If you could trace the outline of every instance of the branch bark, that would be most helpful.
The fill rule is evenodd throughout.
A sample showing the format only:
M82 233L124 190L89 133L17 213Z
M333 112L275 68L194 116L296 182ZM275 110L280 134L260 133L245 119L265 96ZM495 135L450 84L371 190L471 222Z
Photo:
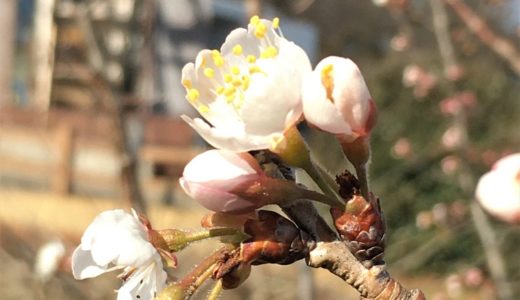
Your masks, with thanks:
M340 241L322 242L318 243L315 249L310 252L308 264L313 267L327 269L335 275L341 278L347 283L355 288L361 294L361 299L386 300L421 300L426 299L424 295L421 291L416 289L408 291L404 287L391 277L384 266L374 266L369 269L365 268L354 256L347 247L345 243Z
M444 0L444 2L448 4L469 29L472 32L486 45L492 49L497 55L509 63L514 72L520 77L520 51L507 39L496 34L483 19L479 16L468 6L462 0Z
M511 288L507 281L507 274L504 258L500 251L495 232L480 209L477 204L473 202L471 208L472 219L483 246L491 275L497 287L497 294L499 299L506 300L513 300L513 293ZM465 110L461 110L453 117L453 124L461 130L462 136L456 153L462 163L461 170L458 175L458 182L464 194L468 196L472 194L474 189L474 179L469 169L465 156L469 145L468 134L468 124ZM447 15L443 2L436 0L430 0L430 4L432 8L433 17L436 36L446 72L451 63L457 64L455 56L449 57L442 55L446 48L450 48L453 55L453 45L449 36ZM497 42L497 38L487 25L462 2L458 0L445 0L445 2L452 6L459 16L473 32L478 35L484 43L490 43ZM511 60L513 68L516 68L513 61L518 59L518 67L520 67L520 55L513 53L517 50L511 48L502 54L507 54L507 59ZM498 47L500 51L505 50L501 46L497 46L493 44L488 44L491 48ZM452 85L451 87L453 93L455 91Z

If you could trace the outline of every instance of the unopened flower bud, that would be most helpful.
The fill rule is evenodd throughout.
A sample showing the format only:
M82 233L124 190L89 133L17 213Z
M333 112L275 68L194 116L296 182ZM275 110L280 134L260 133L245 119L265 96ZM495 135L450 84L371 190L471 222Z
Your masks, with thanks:
M321 130L339 135L345 142L351 142L360 137L367 136L375 124L376 118L376 108L363 77L357 65L349 59L338 57L327 57L318 64L313 72L307 75L304 79L302 98L304 114L307 121Z
M239 154L228 151L220 150L209 150L199 155L187 164L183 172L183 176L180 180L180 185L187 194L209 210L220 212L227 212L240 213L254 210L260 204L241 198L233 192L234 189L248 183L252 183L260 178L262 172L260 167L256 162L253 157L248 154Z
M266 176L259 165L250 154L245 153L239 154L223 150L209 150L199 155L187 164L180 182L181 186L187 194L209 210L226 213L241 214L251 212L268 204L280 204L300 199L309 199L332 205L337 205L335 200L321 194L301 188L293 182L284 180L271 178Z

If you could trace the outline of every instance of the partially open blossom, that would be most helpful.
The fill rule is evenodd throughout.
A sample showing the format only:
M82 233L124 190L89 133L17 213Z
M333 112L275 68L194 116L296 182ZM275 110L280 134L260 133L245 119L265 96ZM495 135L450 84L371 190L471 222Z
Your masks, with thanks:
M485 210L499 219L511 223L520 223L520 153L516 153L505 157L496 162L491 171L483 175L479 180L476 191L476 198Z
M213 149L205 152L197 156L186 165L180 183L184 191L192 198L211 211L239 214L250 212L267 204L279 204L283 202L306 198L326 203L335 201L322 195L299 187L294 182L267 177L254 158L249 153L235 153L230 151Z
M182 69L182 82L187 92L186 98L195 107L205 120L183 117L206 141L216 148L239 152L273 147L283 136L284 132L300 119L302 112L300 95L302 75L311 70L309 59L303 49L282 37L278 17L271 21L260 19L255 16L251 20L247 30L243 28L236 29L229 34L220 50L202 50L197 56L195 63L189 63Z
M92 278L104 273L123 268L123 273L120 277L124 279L124 283L118 291L117 300L136 299L153 299L157 293L165 287L167 276L163 268L160 254L148 240L148 235L144 225L139 220L137 216L133 216L120 209L103 212L97 216L87 229L82 237L81 242L72 255L72 272L76 279Z
M305 77L302 92L303 107L305 118L309 123L324 131L339 135L345 142L353 142L356 138L368 135L375 123L376 115L376 110L374 102L369 92L363 77L357 65L349 59L331 56L324 59L317 65L314 71Z
M414 95L419 98L427 96L430 92L437 84L437 77L433 73L429 72L421 67L417 65L412 64L407 66L403 71L403 85L407 87L414 87Z

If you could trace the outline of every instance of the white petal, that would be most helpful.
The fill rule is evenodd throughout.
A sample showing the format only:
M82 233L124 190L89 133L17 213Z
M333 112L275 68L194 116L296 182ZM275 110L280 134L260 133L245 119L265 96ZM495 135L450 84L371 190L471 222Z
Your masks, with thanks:
M248 161L244 160L242 156L234 152L214 149L215 150L210 150L198 155L187 164L182 175L192 181L199 182L203 182L215 180L227 180L246 175L257 174L257 169L253 168Z
M83 279L95 277L108 271L106 266L99 266L95 263L89 250L84 250L80 248L82 247L77 247L73 253L72 258L72 272L75 279Z
M292 76L300 77L301 78L313 70L309 58L304 50L296 44L285 39L281 39L279 45L279 50L278 59L283 61L290 65L294 69Z
M280 85L281 76L275 76L278 74L270 74L268 78L259 73L256 77L251 79L252 83L246 94L247 101L245 102L241 112L241 116L244 122L245 130L248 134L259 135L267 135L275 133L283 133L286 127L286 118L288 114L295 106L299 106L299 93L294 89L290 90L286 88L289 86ZM297 99L296 104L291 103L293 99Z
M137 269L121 287L118 291L118 300L125 300L130 299L135 300L137 299L142 300L153 300L158 293L165 287L166 278L166 274L164 271L160 259L157 254L147 265L142 268Z
M364 129L369 111L369 101L371 98L368 88L360 71L356 64L349 59L338 57L327 57L320 62L316 67L316 71L321 73L321 69L325 66L331 64L334 66L333 71L333 78L334 86L332 94L335 104L346 122L349 123L353 131Z
M200 118L192 119L186 116L181 117L205 140L214 147L220 149L224 149L236 152L245 152L258 149L267 149L271 144L271 138L263 136L247 136L241 127L234 130L227 128L212 127L201 119Z
M303 110L306 121L324 131L336 134L343 134L347 136L351 135L352 131L349 125L345 121L334 104L327 98L326 91L321 82L321 77L319 72L314 72L305 76L302 87Z
M520 153L516 153L504 157L499 160L493 165L493 169L498 170L504 170L506 169L511 170L514 172L520 170Z
M251 55L258 57L260 54L260 40L253 35L248 33L246 29L242 28L239 28L232 31L226 38L221 48L221 53L225 56L233 57L232 50L236 45L240 45L242 47L244 56Z
M520 185L497 174L491 172L484 175L480 180L477 187L477 198L484 209L496 217L505 221L518 223L520 220Z
M147 241L130 236L121 241L119 248L120 253L118 257L114 262L116 265L129 266L139 267L146 264L157 252L155 248Z

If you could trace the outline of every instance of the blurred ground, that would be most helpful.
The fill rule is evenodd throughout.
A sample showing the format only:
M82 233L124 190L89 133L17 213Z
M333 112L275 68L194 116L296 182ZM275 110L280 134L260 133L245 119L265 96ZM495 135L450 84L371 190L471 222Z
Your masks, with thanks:
M48 281L43 283L35 279L32 269L37 248L47 241L58 238L62 240L70 252L78 244L81 234L96 215L103 210L120 207L119 203L107 200L77 197L62 197L51 194L30 192L12 189L2 189L0 194L3 204L0 210L0 267L4 272L0 279L0 298L4 300L21 299L116 299L113 291L119 285L114 273L89 280L77 281L65 270L60 271ZM224 292L222 299L296 299L297 277L299 269L297 265L285 267L272 265L255 267L250 278L238 289ZM454 293L456 297L444 298L440 294L447 294L446 287L456 289L456 282L445 285L445 279L428 276L406 277L397 275L399 266L392 266L396 277L407 287L421 288L430 299L493 299L491 288L486 284L479 290ZM150 218L155 228L175 227L180 228L197 227L204 210L179 210L169 207L154 206L150 208ZM355 291L340 280L332 276L326 270L312 270L315 277L317 299L358 299ZM180 265L176 273L180 276L196 264L199 259L218 246L216 242L199 242L178 254ZM195 299L203 299L207 292L201 291Z

